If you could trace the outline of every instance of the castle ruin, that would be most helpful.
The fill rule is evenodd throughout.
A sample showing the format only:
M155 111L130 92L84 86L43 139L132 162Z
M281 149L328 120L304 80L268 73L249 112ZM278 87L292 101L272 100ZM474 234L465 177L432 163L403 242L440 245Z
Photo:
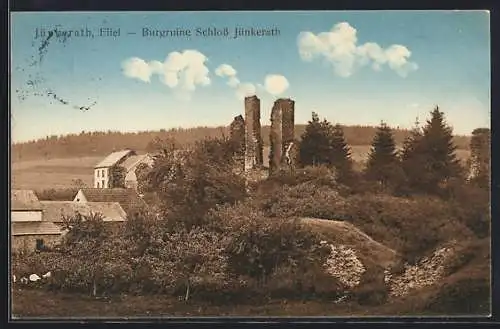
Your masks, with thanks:
M286 160L287 149L288 151L294 140L294 116L295 102L290 99L277 99L275 102L271 112L270 151L269 172L272 173L279 170L287 161Z
M246 171L256 168L262 167L263 163L263 146L261 134L260 113L260 99L256 96L249 96L251 97L246 97L244 102L245 106L245 162L244 167Z
M233 144L234 142L236 156L244 156L245 150L245 136L246 132L245 121L242 115L237 115L234 119L230 126L230 139Z

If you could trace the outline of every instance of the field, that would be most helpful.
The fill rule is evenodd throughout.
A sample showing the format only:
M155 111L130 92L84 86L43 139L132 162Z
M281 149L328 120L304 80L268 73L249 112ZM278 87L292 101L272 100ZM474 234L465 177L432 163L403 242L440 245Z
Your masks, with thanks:
M396 304L388 304L383 307L361 306L353 303L335 304L331 301L305 300L270 300L266 303L257 303L222 305L213 304L206 302L185 302L175 298L166 296L135 296L125 295L96 299L87 295L63 293L31 289L14 289L12 293L12 315L14 319L27 320L31 318L47 317L60 319L67 318L122 317L179 317L216 316L280 316L284 317L297 316L366 316L425 315L425 313L413 312Z
M43 160L36 160L13 162L11 169L11 185L13 189L40 189L57 188L74 187L74 181L79 179L89 186L92 186L93 172L93 168L103 157L81 157L79 158L53 159Z
M37 190L41 189L75 187L75 180L81 180L88 186L92 186L93 172L93 166L101 160L105 156L88 156L86 157L63 158L22 161L15 161L12 165L11 186L15 189L33 189ZM351 147L352 151L352 157L356 164L356 168L360 170L370 150L370 145L359 145ZM459 149L456 154L460 159L465 160L470 155L468 150ZM268 159L269 153L269 147L264 147L264 158L265 164Z

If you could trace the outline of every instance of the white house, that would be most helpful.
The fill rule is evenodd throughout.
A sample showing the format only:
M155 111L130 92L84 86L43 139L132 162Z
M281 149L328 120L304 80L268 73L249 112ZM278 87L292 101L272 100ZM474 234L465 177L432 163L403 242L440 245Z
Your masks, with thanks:
M130 188L137 188L137 179L135 172L140 163L144 163L148 165L152 165L154 159L148 154L138 155L135 151L127 149L111 153L94 167L94 188L110 188L111 167L118 166L125 168L125 187Z

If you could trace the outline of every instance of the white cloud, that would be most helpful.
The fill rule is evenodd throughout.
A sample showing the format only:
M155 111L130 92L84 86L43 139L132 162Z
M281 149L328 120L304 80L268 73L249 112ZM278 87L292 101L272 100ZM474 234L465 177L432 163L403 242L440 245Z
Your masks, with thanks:
M131 78L135 78L145 82L149 82L152 74L152 70L148 63L141 59L136 57L132 57L122 62L122 67L124 75Z
M272 95L278 95L284 92L289 86L289 82L283 75L275 74L270 74L265 77L264 84L256 83L258 84L247 82L241 82L237 74L237 70L232 66L228 64L221 64L216 68L215 73L218 76L227 79L227 85L234 89L236 96L240 99L249 96L257 95L257 87L259 88L259 92L262 91L266 92Z
M227 84L232 87L236 87L240 84L240 80L237 77L233 76L234 77L230 77L229 82L228 80Z
M250 83L240 83L236 88L236 94L239 99L242 99L248 96L252 96L256 94L256 88L254 84Z
M411 53L409 49L402 45L392 45L385 49L373 42L368 42L358 46L357 34L357 30L346 22L342 22L335 25L330 31L317 34L310 32L301 32L298 36L297 42L299 54L304 61L310 62L318 58L322 58L332 65L335 73L342 77L349 77L359 68L363 66L370 65L374 70L378 71L382 70L383 65L387 65L391 69L401 76L406 77L409 73L418 69L418 65L410 61Z
M256 88L254 84L246 82L243 84L237 76L237 72L231 65L227 64L221 64L216 68L215 73L218 77L227 78L227 85L234 89L236 95L239 99L243 99L243 98L248 96L252 96L256 94Z
M236 76L237 72L231 65L227 64L221 64L215 71L216 75L222 77L232 77Z
M204 54L196 50L185 50L181 52L173 52L169 53L163 63L159 61L155 60L148 62L136 57L127 60L122 63L125 76L132 78L136 78L149 83L152 74L158 75L161 82L172 89L179 89L183 93L195 91L197 86L205 86L210 85L209 70L205 64L208 59Z
M289 87L289 83L287 79L282 75L274 74L270 74L265 77L264 86L266 91L271 94L274 95L278 95L283 93Z

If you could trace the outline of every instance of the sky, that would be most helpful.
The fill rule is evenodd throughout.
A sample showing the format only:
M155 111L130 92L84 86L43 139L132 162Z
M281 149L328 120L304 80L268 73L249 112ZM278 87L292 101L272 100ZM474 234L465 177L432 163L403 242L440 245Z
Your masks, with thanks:
M313 111L332 122L349 125L377 125L382 121L394 127L411 128L417 118L422 123L437 104L456 134L470 134L476 127L490 127L490 40L489 13L485 11L363 11L277 12L208 12L48 13L11 13L11 134L13 143L83 131L141 131L184 127L228 125L235 116L244 113L244 97L256 94L261 100L261 125L270 124L270 113L274 100L289 97L295 101L295 123L307 123ZM235 28L267 29L267 35L234 37ZM220 36L199 35L195 32L215 29L222 32L226 27L229 34ZM191 30L191 35L166 36L167 30ZM62 31L83 30L83 36L73 34L63 38ZM119 31L119 36L99 35L99 31ZM160 31L153 36L145 31ZM49 39L49 31L57 31Z

